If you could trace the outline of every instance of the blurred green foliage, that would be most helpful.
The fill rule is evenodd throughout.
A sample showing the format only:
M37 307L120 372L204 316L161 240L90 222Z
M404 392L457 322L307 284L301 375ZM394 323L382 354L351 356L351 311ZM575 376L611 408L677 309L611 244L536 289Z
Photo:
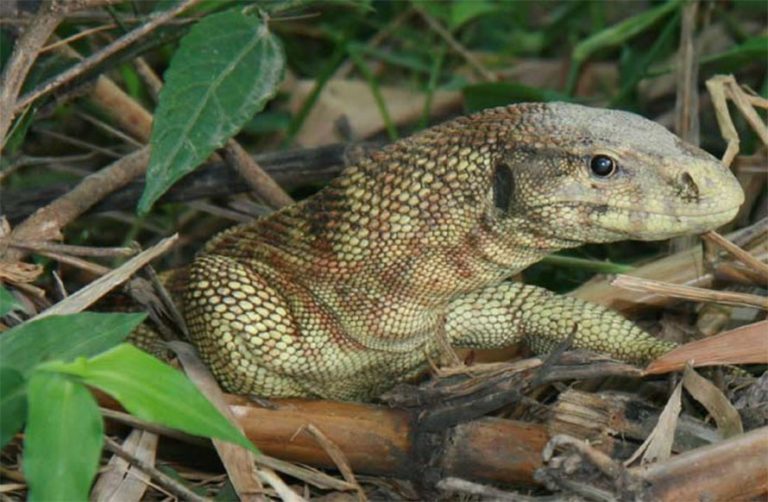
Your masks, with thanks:
M375 95L379 115L385 118L386 130L376 140L393 139L446 118L430 115L434 94L441 91L461 91L466 112L519 101L562 100L627 109L654 118L674 109L674 82L675 58L680 42L681 11L690 3L679 0L614 1L556 0L545 2L522 2L502 0L403 1L311 0L230 1L205 0L175 21L101 67L150 110L157 106L131 60L139 54L161 75L171 66L181 40L191 28L228 9L238 9L250 16L264 16L269 29L285 48L285 66L292 77L311 80L315 86L301 105L290 113L284 105L290 96L277 94L260 114L251 112L223 137L242 127L239 140L253 150L293 145L294 139L328 82L340 76L366 81ZM701 2L696 35L700 38L699 83L703 95L703 81L718 72L734 72L739 80L765 96L768 91L766 63L768 59L767 14L763 1ZM60 105L48 99L19 117L1 165L5 170L21 157L87 154L87 146L73 147L43 134L54 130L123 153L130 148L91 126L84 126L73 111L83 110L83 101L66 101ZM122 2L101 11L104 15L67 21L57 31L62 38L112 22L116 27L76 41L71 45L85 56L141 23L147 16L176 4L178 0ZM176 228L191 211L186 205L158 207L149 218L118 225L101 217L83 218L69 228L69 242L122 242L126 235L142 239ZM380 90L389 86L423 92L425 105L415 124L395 124ZM76 169L51 170L43 166L23 168L3 180L8 189L43 187L72 179ZM593 272L575 266L542 264L527 273L534 281L557 290L577 283ZM582 258L629 263L652 256L663 248L651 245L571 252ZM75 62L52 50L40 57L25 85L31 88ZM701 144L718 156L725 147L710 110L703 106ZM756 142L743 120L736 118L744 151L750 152ZM466 54L472 54L486 70L499 76L498 82L487 81L468 62ZM94 152L94 160L83 167L93 170L110 160ZM0 65L10 56L10 43L0 43ZM0 27L0 41L9 41L13 25ZM318 187L299 188L295 194L302 197ZM426 17L443 27L444 33L435 30ZM550 77L533 79L540 72ZM524 66L528 73L515 71Z

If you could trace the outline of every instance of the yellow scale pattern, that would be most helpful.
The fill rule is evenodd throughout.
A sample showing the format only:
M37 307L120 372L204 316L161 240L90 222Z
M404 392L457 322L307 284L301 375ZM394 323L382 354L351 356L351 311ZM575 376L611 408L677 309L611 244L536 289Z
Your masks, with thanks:
M346 170L320 193L265 218L225 231L210 241L191 265L182 301L192 340L225 388L232 392L265 396L317 396L340 399L368 399L426 369L428 359L438 356L436 334L442 329L456 346L497 347L525 340L536 351L546 351L575 330L575 346L604 351L623 359L640 362L667 351L671 346L652 337L606 308L555 295L540 288L507 282L507 278L553 251L590 242L608 242L624 239L659 239L714 228L732 219L744 197L734 177L712 156L686 144L657 124L629 113L554 103L518 105L490 110L443 124L391 145ZM608 154L618 168L605 178L590 171L590 158Z

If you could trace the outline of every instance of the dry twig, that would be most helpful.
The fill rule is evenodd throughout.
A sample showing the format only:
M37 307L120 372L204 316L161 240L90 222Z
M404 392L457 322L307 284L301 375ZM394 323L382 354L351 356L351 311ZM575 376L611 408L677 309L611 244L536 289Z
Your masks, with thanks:
M755 100L753 96L744 91L732 75L718 75L707 80L706 85L711 97L716 114L716 118L722 135L726 140L728 145L721 161L728 167L739 152L740 140L727 105L727 99L731 99L750 125L764 145L768 148L768 130L753 106L765 106L765 100Z
M490 82L494 82L498 80L495 74L489 70L448 31L441 23L418 6L415 6L415 9L434 31L455 51L466 60L469 65L486 81Z
M359 501L363 502L368 501L364 491L357 481L344 452L319 429L314 425L310 423L304 428L318 443L326 452L336 465L339 470L346 481L355 487Z
M756 307L768 311L768 299L761 296L743 293L718 291L695 287L685 286L657 281L626 275L619 275L610 283L614 286L631 290L669 296L687 300L719 303L739 306Z
M13 109L17 113L35 100L58 89L65 84L104 61L109 57L132 44L154 30L201 1L199 0L184 0L172 8L152 16L149 21L131 31L69 69L59 74L18 99Z
M60 230L108 194L125 185L145 172L149 157L149 149L146 147L133 153L86 177L72 190L49 205L37 211L14 229L11 235L12 240L18 242L34 240L55 240L61 238Z
M642 478L647 484L640 498L646 500L748 500L768 493L768 478L765 474L768 469L768 427L763 427L720 442L693 450L671 458L667 461L643 467L630 469L629 473Z
M714 231L703 234L703 238L715 244L733 256L744 264L752 268L754 272L758 274L768 284L768 265L757 259L751 254Z
M284 501L293 502L299 502L304 500L296 494L278 477L270 469L260 468L255 465L256 459L255 455L244 448L225 441L213 439L214 445L226 469L233 486L241 500L262 500L263 487L259 479L270 484ZM200 390L222 413L233 425L242 431L241 427L224 400L224 395L213 376L197 355L190 345L180 342L171 342L169 344L181 361L186 373Z
M226 145L224 149L224 155L226 159L237 171L249 185L254 192L270 206L274 208L280 208L291 204L295 201L274 180L235 140L230 140Z
M109 437L105 437L105 448L144 472L156 482L160 486L181 500L186 500L194 502L210 502L211 499L200 496L180 482L164 473L146 462L132 455L126 451L118 444Z
M129 260L121 266L113 270L67 298L37 315L34 320L52 315L60 315L80 312L97 301L111 290L128 279L139 269L155 258L166 252L178 240L178 235L174 234Z
M15 115L14 106L16 99L26 77L42 47L63 19L65 14L54 1L48 1L41 6L34 20L27 28L21 38L17 41L10 59L7 63L0 79L0 150L5 145L7 132Z

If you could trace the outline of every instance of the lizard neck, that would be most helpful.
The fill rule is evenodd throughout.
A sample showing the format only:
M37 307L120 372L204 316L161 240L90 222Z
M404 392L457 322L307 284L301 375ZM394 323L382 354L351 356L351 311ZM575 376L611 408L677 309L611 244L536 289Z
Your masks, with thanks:
M401 265L394 269L381 270L376 282L384 284L397 284L398 290L415 299L426 300L433 308L462 294L501 282L540 260L545 256L559 250L579 246L583 242L543 235L532 222L516 217L500 218L480 217L477 222L449 245L439 245L419 250L406 266Z

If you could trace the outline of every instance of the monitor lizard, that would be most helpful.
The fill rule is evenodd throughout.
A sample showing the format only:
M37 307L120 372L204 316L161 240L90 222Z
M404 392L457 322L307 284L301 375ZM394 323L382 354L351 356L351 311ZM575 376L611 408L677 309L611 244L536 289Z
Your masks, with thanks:
M440 351L439 334L456 347L493 348L525 341L535 352L545 352L572 334L572 344L640 364L673 348L602 306L554 294L542 288L509 281L509 277L555 251L590 243L605 243L628 239L657 240L714 229L732 220L743 201L743 191L734 176L713 156L684 142L658 124L632 113L561 103L529 103L491 109L444 123L392 144L345 168L341 175L316 194L269 216L226 230L208 242L185 272L179 297L192 340L224 388L235 393L278 397L307 396L364 401L423 371Z

